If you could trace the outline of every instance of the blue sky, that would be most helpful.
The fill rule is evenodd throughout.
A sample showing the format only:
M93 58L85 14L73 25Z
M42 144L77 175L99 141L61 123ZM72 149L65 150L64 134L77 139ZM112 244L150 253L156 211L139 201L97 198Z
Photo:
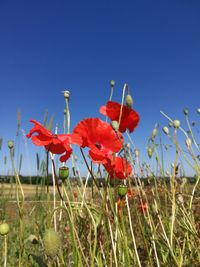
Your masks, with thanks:
M200 2L196 0L170 0L166 1L152 0L111 1L107 0L97 1L54 1L50 0L18 1L0 0L0 80L1 95L0 114L0 137L4 137L4 142L0 157L1 166L3 156L7 153L6 140L15 138L17 123L17 110L21 109L22 119L21 126L27 133L31 126L28 120L32 118L42 122L45 110L48 109L50 115L55 115L55 120L61 127L63 115L64 100L60 92L66 88L70 90L71 94L70 104L72 127L82 118L99 116L98 111L99 107L106 102L109 96L109 81L113 78L116 82L114 100L120 101L122 88L125 81L129 85L135 102L134 106L142 118L140 124L132 136L135 142L140 149L145 151L148 138L156 122L165 125L166 121L160 113L160 108L173 118L183 119L182 111L184 107L190 108L192 120L199 120L196 114L196 109L200 107L200 15ZM35 151L32 144L28 142L30 153Z

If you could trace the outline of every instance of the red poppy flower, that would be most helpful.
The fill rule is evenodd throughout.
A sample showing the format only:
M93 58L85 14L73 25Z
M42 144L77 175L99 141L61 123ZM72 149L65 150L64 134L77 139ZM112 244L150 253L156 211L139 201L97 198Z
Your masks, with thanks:
M34 120L30 120L30 122L34 123L34 126L26 136L27 138L31 138L33 143L38 146L43 146L49 151L54 154L65 154L60 157L60 162L65 162L70 156L72 152L72 150L70 146L70 144L75 144L79 145L83 144L81 139L78 135L74 134L54 134L50 131L48 130L38 122ZM38 135L32 135L36 133Z
M90 148L89 153L90 156L93 161L97 163L106 163L107 161L107 157L111 156L110 155L110 154L118 152L122 147L123 138L121 134L121 133L116 134L116 133L109 124L97 118L90 118L83 120L77 124L73 131L74 134L77 134L81 136L83 141L82 146L83 147L88 147Z
M123 105L122 110L122 114L120 122L119 129L120 132L125 132L127 128L131 134L137 126L140 118L136 111L128 107ZM119 121L121 106L121 104L112 101L108 101L106 105L99 108L100 113L104 115L109 117L111 120L112 121Z
M111 178L126 179L129 175L130 177L131 171L132 173L132 168L130 164L129 164L125 158L117 157L113 157L109 159L108 159L106 163L107 164L103 164L106 170L109 174Z
M136 193L134 189L133 188L129 188L127 192L127 195L129 199L131 199L135 197L136 195Z

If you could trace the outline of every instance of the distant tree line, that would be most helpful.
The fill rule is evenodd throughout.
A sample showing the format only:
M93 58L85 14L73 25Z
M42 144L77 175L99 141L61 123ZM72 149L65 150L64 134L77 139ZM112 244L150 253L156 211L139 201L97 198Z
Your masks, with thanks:
M162 183L169 184L170 182L170 178L168 177L149 177L145 178L139 178L131 179L129 180L131 185L135 186L137 182L139 185L139 179L142 184L146 186L151 186L156 184L154 183L164 184ZM49 175L47 180L47 177L37 176L21 176L20 174L20 180L22 184L30 184L34 185L39 184L45 185L50 184L48 185L53 185L52 175ZM187 182L192 184L196 182L197 177L195 176L193 177L180 177L176 178L176 182L179 183ZM75 186L81 186L82 182L84 185L86 181L86 179L87 178L83 177L81 182L79 177L69 177L70 182ZM0 178L0 183L8 183L16 181L14 180L16 179L12 176L5 176L1 175ZM101 187L105 186L108 181L104 179L105 178L96 178L96 181L99 187ZM112 180L109 180L109 184L112 186L116 186L122 182L121 180L114 179L110 179ZM87 184L88 187L90 187L94 184L93 180L89 177ZM59 178L58 182L61 183L61 181Z

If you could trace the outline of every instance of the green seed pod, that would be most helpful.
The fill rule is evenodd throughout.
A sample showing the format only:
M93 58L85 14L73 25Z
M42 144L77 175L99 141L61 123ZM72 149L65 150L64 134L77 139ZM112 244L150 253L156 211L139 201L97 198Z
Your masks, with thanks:
M7 235L9 232L9 225L7 223L3 223L1 224L0 225L0 235Z
M11 149L13 149L14 145L14 141L13 140L9 140L7 144L8 144L8 148Z
M69 176L69 168L65 166L63 166L59 168L59 178L64 182Z
M167 126L165 126L162 128L163 132L167 135L169 135L169 130Z
M120 198L123 198L126 194L128 189L126 185L119 185L118 190L118 194Z
M119 127L119 123L116 121L112 121L111 124L111 128L112 126L113 130L118 131Z
M152 136L153 140L156 136L157 134L157 129L155 127L152 132L151 138Z
M149 158L151 158L153 153L152 149L149 147L148 147L147 151Z
M178 120L174 120L173 123L174 128L176 128L176 129L180 127L180 121Z
M182 111L185 113L183 114L187 116L189 112L190 111L186 108Z
M53 257L57 255L61 246L61 240L59 234L52 229L49 229L45 231L43 238L43 242L45 251L48 256Z
M115 81L113 80L110 81L110 86L113 87L114 87L115 83Z
M126 96L126 106L130 108L132 108L133 102L132 96L129 94Z

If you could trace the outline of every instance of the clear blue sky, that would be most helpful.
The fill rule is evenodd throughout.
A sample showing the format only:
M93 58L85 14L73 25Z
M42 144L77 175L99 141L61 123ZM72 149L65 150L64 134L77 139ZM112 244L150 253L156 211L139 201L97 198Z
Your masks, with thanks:
M50 0L18 1L0 0L0 87L1 93L0 116L0 137L4 138L3 149L0 156L1 166L3 155L7 153L6 140L15 138L17 125L16 118L17 110L20 109L22 114L22 127L27 133L31 126L28 120L32 118L42 122L45 110L49 109L49 114L55 115L55 121L61 125L63 116L64 100L60 92L65 88L71 91L70 107L72 123L72 127L82 118L99 116L98 109L109 98L109 82L112 78L117 82L113 99L120 101L122 87L124 82L128 83L135 101L135 108L141 116L140 125L132 136L139 148L145 150L148 137L155 123L159 122L162 126L167 122L158 111L163 110L172 117L183 119L182 109L187 106L194 115L194 120L197 120L195 111L200 105L200 0L151 0L111 1L107 0L95 1L54 1ZM33 145L29 142L29 150L32 151Z

